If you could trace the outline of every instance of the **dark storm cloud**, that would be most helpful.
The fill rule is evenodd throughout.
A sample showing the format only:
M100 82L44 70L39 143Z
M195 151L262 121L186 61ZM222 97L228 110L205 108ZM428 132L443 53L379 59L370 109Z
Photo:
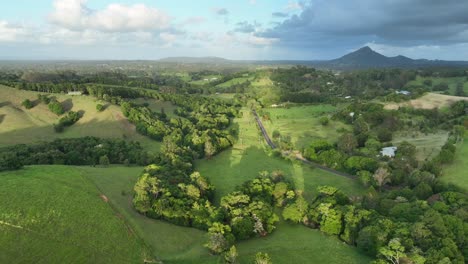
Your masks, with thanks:
M260 26L260 24L256 22L252 23L246 22L248 21L244 21L236 24L236 28L235 26L234 32L247 33L251 33L256 31L256 28Z
M279 18L284 18L290 16L286 13L280 12L275 12L271 14L273 15L271 16Z
M287 19L281 23L260 34L261 37L279 38L281 45L297 47L317 47L331 44L337 47L352 47L353 43L363 43L375 41L385 44L404 46L423 45L444 45L468 42L468 0L363 0L349 1L329 0L327 1L312 1L304 5L302 12Z

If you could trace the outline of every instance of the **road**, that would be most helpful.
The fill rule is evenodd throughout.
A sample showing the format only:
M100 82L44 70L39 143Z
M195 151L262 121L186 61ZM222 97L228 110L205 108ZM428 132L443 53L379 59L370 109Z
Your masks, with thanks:
M293 152L295 159L300 161L304 163L305 164L313 166L320 169L331 173L336 175L346 177L352 179L356 179L356 176L332 169L312 161L308 160L302 156L300 152L296 151ZM254 116L257 122L257 124L262 133L264 138L267 143L272 149L276 149L277 148L269 136L266 130L255 109L252 109L252 113ZM286 157L290 156L291 152L289 151L284 151L283 150L282 155Z

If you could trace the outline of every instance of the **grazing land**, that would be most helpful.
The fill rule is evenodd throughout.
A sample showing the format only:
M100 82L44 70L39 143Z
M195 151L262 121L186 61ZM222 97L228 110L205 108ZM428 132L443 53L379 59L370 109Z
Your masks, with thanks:
M295 185L298 190L303 191L306 197L311 198L315 193L316 187L322 185L329 185L336 186L349 195L353 195L362 193L364 189L360 186L358 182L344 177L335 175L321 170L306 166L298 162L289 161L281 158L267 155L264 140L260 133L252 116L247 108L244 108L242 117L235 119L234 124L239 126L239 139L232 148L221 153L209 160L199 160L196 164L196 169L200 171L204 176L208 177L217 189L216 196L218 200L224 195L234 190L236 186L240 185L247 180L253 179L258 175L259 171L266 170L272 171L277 170L283 171Z
M449 134L445 131L441 131L437 133L425 134L418 132L400 132L395 135L392 142L395 145L399 145L402 141L411 142L416 148L416 157L418 161L424 161L432 158L437 155L440 151L442 147L446 142Z
M318 139L325 139L333 143L335 142L342 133L337 131L352 130L349 126L341 122L332 120L325 126L320 124L320 117L330 117L338 108L334 106L326 104L320 105L311 105L297 106L289 108L268 108L263 111L269 115L269 120L263 120L264 125L271 137L274 130L279 131L281 135L285 136L290 135L292 142L296 147L298 149L305 147L312 141Z
M397 110L399 107L406 106L412 107L418 109L432 109L436 108L440 109L446 107L447 107L456 102L462 100L468 101L468 97L453 96L434 93L429 93L416 99L401 103L390 103L386 104L384 108L388 110Z
M39 92L25 91L2 86L0 89L0 122L0 147L10 145L32 143L40 141L49 141L56 138L73 138L87 136L93 136L105 138L124 138L141 142L143 146L149 150L158 150L161 144L137 133L134 125L129 122L123 115L119 107L114 105L104 103L90 96L72 96L60 94L52 94L60 102L61 102L65 109L83 113L83 117L77 122L62 133L55 133L53 127L53 123L58 123L59 117L48 109L47 105L36 102ZM36 104L32 109L26 109L21 106L21 102L28 98ZM101 113L95 109L98 103L105 104L105 109ZM168 106L168 112L172 109Z
M468 190L468 148L468 136L465 136L464 142L457 144L457 150L454 161L453 163L445 167L443 171L443 175L442 180L451 183Z
M126 223L109 205L96 187L82 176L79 170L64 166L31 166L18 171L0 173L1 182L0 187L0 247L2 252L0 256L0 263L67 263L71 261L75 263L91 262L96 263L141 263L145 258L151 259L150 253L131 228Z

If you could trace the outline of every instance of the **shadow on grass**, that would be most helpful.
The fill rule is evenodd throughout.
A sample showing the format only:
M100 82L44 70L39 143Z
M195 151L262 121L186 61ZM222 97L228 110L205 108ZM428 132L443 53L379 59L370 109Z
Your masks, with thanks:
M69 98L69 99L64 100L61 104L65 112L66 112L70 111L73 107L74 104L73 103L72 99Z
M2 123L6 115L5 114L1 114L3 115L0 115L0 125Z
M0 102L0 108L6 106L13 104L9 101L3 101L5 102Z

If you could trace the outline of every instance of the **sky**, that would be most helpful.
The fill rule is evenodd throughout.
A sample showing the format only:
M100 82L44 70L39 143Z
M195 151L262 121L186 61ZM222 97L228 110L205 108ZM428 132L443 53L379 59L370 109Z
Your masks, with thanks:
M0 2L0 59L62 59L151 60L168 57L181 56L201 57L212 56L241 60L319 60L336 58L367 45L376 51L388 56L402 55L417 59L468 60L468 0L253 0L109 0L5 0Z

